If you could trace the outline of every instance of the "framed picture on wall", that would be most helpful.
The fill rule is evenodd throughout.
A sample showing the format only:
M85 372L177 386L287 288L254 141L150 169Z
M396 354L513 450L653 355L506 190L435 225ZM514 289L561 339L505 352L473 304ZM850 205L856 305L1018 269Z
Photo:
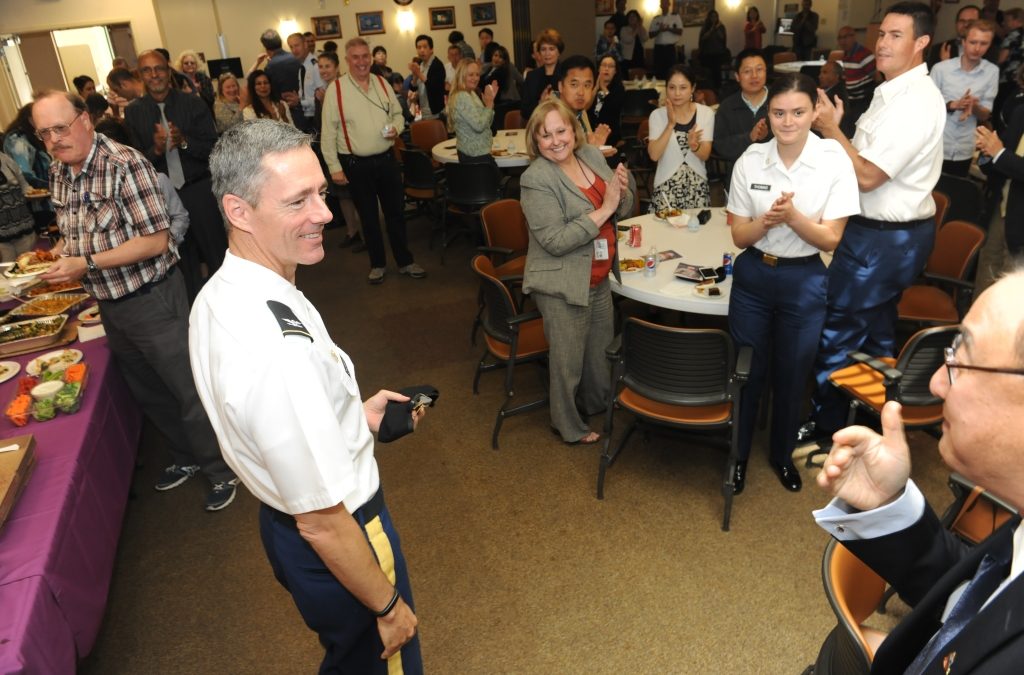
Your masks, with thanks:
M361 36L366 35L381 34L385 33L383 18L383 11L375 11L371 12L356 13L358 33Z
M682 4L682 17L684 26L688 27L701 26L706 19L708 14L714 7L714 0L686 0Z
M610 15L614 13L614 0L595 0L595 14L598 16Z
M334 16L311 17L312 27L312 31L317 39L339 38L342 37L339 14Z
M433 7L429 8L430 25L431 30L437 30L454 29L456 25L454 6L447 6L445 7Z
M471 22L473 26L487 25L496 23L496 6L494 2L485 2L481 3L470 4L471 18Z

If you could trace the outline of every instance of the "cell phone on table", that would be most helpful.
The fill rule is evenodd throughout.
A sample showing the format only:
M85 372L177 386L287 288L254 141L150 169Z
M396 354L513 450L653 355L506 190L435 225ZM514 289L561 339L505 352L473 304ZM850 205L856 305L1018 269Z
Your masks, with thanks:
M698 271L701 276L703 280L713 279L717 279L717 273L715 269L710 267L700 267Z
M699 212L697 216L698 222L702 225L706 224L710 220L711 216L711 213L709 209L704 209Z

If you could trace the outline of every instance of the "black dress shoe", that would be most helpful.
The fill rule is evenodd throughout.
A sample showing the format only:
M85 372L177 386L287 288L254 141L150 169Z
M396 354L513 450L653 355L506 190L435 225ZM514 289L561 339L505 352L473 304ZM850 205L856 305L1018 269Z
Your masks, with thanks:
M745 480L747 464L747 460L738 460L735 466L733 474L733 494L738 495L743 492L745 485Z
M816 424L813 420L809 420L800 426L797 433L797 442L807 442L813 440L816 434Z
M772 461L770 464L778 477L780 482L787 490L795 492L801 490L802 486L802 479L796 467L790 461L780 465Z

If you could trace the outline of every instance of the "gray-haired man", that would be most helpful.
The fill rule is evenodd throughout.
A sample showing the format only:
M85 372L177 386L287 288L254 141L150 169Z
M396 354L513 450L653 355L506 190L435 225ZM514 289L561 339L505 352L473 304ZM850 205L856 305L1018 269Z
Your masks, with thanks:
M228 464L262 503L260 514L261 537L276 577L291 593L298 609L327 650L320 672L382 673L423 671L405 562L381 491L372 433L378 431L387 401L408 401L407 397L384 390L361 402L352 361L331 339L318 312L294 286L296 266L313 264L323 259L323 228L332 217L323 200L328 185L307 136L288 124L254 119L232 128L222 136L210 158L214 192L228 225L229 248L223 265L202 290L192 309L189 341L194 379ZM424 414L422 408L412 414L414 423Z

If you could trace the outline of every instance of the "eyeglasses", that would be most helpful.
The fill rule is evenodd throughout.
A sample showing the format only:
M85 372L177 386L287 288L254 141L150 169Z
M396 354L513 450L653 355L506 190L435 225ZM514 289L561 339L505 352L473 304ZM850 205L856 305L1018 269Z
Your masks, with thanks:
M78 118L84 114L84 111L80 111L69 124L56 125L51 127L37 130L34 135L41 141L45 142L52 135L55 139L65 137L70 132L70 128Z
M150 67L150 66L140 68L139 71L142 75L148 76L157 73L165 73L169 72L169 67L166 65L158 65Z
M970 365L965 365L957 362L956 354L963 342L963 336L959 332L954 339L950 347L944 348L944 361L949 379L950 385L954 384L959 375L958 370L972 370L984 372L1017 375L1024 375L1024 369L1000 368Z

